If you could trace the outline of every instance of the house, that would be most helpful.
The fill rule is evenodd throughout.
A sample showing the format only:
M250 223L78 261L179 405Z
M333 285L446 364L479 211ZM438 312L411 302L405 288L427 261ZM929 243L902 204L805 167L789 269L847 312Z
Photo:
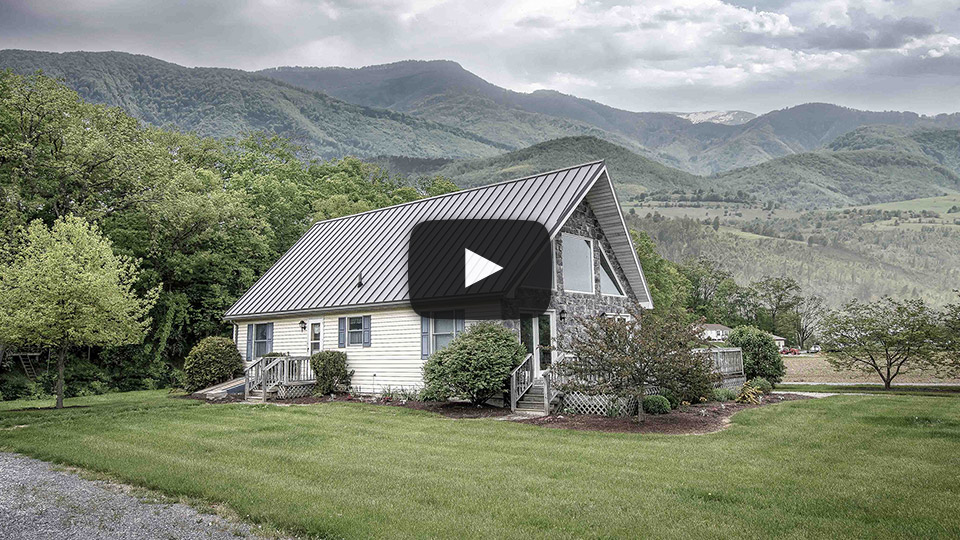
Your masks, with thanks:
M728 338L731 328L721 324L705 324L701 327L702 329L701 336L708 341L715 342L723 342Z
M512 378L517 401L531 387L540 388L551 363L550 352L540 348L557 342L580 315L623 314L631 304L652 308L650 293L630 238L613 185L604 163L599 161L315 223L225 314L225 319L234 323L234 340L246 363L248 391L278 390L282 398L291 373L305 373L310 367L303 359L320 350L345 350L349 368L355 371L352 384L363 393L422 386L422 365L432 352L444 346L474 321L464 320L457 310L420 316L411 307L407 277L408 240L415 224L438 219L509 219L538 221L547 230L552 251L553 281L547 310L542 314L503 321L530 352L523 372ZM263 358L269 353L283 353L298 361Z
M776 344L779 349L783 349L785 347L786 343L786 338L771 334Z

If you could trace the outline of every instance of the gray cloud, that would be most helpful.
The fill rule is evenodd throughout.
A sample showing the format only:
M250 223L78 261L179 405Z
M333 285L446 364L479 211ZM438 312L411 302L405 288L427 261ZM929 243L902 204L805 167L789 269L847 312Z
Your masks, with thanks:
M811 0L660 0L593 2L542 0L531 2L495 0L479 5L464 0L434 4L420 0L375 0L371 2L340 0L202 0L186 3L161 3L145 0L5 0L0 3L0 47L48 50L126 50L182 64L257 69L278 65L360 66L409 59L452 59L493 83L519 90L551 88L634 110L746 109L758 112L810 101L830 101L853 107L941 112L945 106L957 110L955 95L960 79L960 13L954 0L830 0L824 3Z

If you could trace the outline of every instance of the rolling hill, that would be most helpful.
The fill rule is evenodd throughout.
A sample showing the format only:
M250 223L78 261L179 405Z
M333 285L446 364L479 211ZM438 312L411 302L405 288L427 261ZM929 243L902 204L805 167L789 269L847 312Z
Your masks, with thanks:
M919 128L913 130L892 126L866 126L847 133L827 145L828 149L837 151L866 149L896 151L922 155L948 168L954 172L960 174L960 131Z
M302 145L314 155L330 158L350 154L364 157L386 154L428 158L471 158L495 155L505 150L503 146L468 132L407 114L348 103L320 93L297 88L269 78L238 70L214 68L187 68L146 56L115 52L93 53L50 53L4 49L0 54L0 68L26 74L41 70L47 75L61 78L87 101L121 107L134 117L153 125L173 127L209 136L224 137L260 130L283 135Z
M647 191L682 189L691 191L700 187L702 179L688 173L668 167L604 140L586 136L555 139L520 150L489 158L454 162L439 168L436 172L452 179L461 186L472 186L486 184L600 159L604 159L621 196L628 196Z
M609 142L591 137L570 137L545 142L520 150L488 158L452 162L428 171L450 177L460 185L469 186L490 183L537 172L604 158L623 198L645 191L697 191L734 192L741 190L762 200L779 202L785 207L797 209L831 208L902 200L960 192L960 176L948 168L930 159L921 152L913 153L907 148L804 152L767 161L758 165L709 176L698 176L665 166Z

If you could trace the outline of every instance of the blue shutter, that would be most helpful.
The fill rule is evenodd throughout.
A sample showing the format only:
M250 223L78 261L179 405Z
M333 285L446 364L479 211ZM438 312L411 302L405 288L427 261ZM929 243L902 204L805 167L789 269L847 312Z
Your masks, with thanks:
M464 310L455 310L455 336L463 332L465 328L465 315Z
M267 353L274 352L273 345L273 331L274 323L267 323Z
M338 322L338 347L343 349L346 345L346 317L339 317Z
M363 347L371 347L371 316L367 315L362 317L362 335Z
M246 345L246 361L253 361L254 341L254 324L247 324Z
M421 359L428 359L431 353L430 340L430 318L427 316L421 316Z

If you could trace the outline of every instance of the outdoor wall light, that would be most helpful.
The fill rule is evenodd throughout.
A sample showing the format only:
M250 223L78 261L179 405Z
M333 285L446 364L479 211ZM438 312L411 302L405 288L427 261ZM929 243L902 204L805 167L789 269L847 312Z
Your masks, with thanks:
M558 315L559 315L559 321L561 322L565 322L566 318L566 310L561 310Z
M299 326L302 332L306 331L307 325L307 324L304 320L300 320L302 321L299 321Z

